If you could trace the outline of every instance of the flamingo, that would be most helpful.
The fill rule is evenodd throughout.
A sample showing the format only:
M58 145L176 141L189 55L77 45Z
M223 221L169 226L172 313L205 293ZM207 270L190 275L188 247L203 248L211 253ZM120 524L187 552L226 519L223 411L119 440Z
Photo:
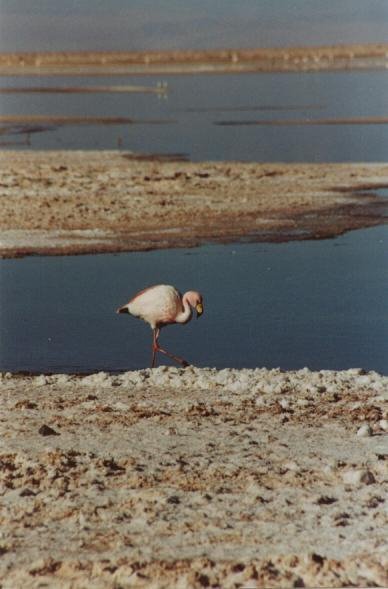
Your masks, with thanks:
M167 325L176 323L185 324L191 320L193 309L197 311L197 319L203 312L203 297L198 291L189 291L182 295L174 286L161 284L149 287L139 292L125 305L117 309L117 313L128 313L134 316L142 319L149 324L153 331L151 368L155 367L156 357L157 352L161 352L171 358L176 362L184 367L190 365L186 360L178 356L172 354L159 346L159 337L161 328Z

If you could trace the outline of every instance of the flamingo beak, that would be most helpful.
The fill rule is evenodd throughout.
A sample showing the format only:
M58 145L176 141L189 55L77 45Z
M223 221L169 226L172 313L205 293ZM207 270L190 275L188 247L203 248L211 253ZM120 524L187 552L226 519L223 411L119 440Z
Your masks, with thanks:
M125 306L118 308L116 312L116 313L120 314L118 313L129 313L129 311L127 307L128 306Z
M196 307L197 317L198 319L203 313L203 307L202 303L197 303Z

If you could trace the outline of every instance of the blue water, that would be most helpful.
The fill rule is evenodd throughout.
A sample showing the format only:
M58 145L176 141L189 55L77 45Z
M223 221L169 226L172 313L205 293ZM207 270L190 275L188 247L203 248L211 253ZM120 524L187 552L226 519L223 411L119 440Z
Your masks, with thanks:
M151 330L144 322L128 316L115 314L115 310L139 290L153 283L172 283L181 290L196 289L202 291L205 302L205 314L187 325L170 326L162 330L161 344L198 366L235 367L280 367L284 369L342 369L360 367L388 374L388 227L379 227L352 232L333 240L264 244L212 245L191 249L68 257L32 257L14 260L0 260L1 293L1 370L84 372L88 371L138 369L149 366L151 353Z
M129 117L142 123L131 125L67 125L49 126L39 130L36 125L1 125L0 147L30 149L122 149L138 152L163 154L180 153L192 160L217 160L307 162L386 161L388 150L388 124L296 126L219 126L221 121L249 121L283 119L336 119L358 117L387 117L388 71L349 72L338 72L168 76L162 80L155 76L83 77L13 77L0 77L0 86L117 85L140 85L155 86L158 81L166 81L168 85L167 99L153 94L120 94L116 93L76 94L0 94L1 115L42 115L116 117ZM162 124L147 124L155 119L160 120Z

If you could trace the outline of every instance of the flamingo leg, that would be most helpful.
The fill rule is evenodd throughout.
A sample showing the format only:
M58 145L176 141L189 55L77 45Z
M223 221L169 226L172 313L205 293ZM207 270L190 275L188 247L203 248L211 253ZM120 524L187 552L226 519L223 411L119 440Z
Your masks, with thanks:
M152 361L151 368L155 367L156 352L160 352L169 357L179 364L186 368L190 364L186 360L167 351L160 347L158 341L160 331L159 327L153 330L153 336L152 357Z
M178 363L185 367L189 366L189 364L186 360L181 357L174 355L167 351L159 347L158 350L160 352L166 355Z
M152 357L151 368L154 368L156 363L156 354L158 350L158 343L159 331L161 331L157 328L154 328L153 331L152 353Z

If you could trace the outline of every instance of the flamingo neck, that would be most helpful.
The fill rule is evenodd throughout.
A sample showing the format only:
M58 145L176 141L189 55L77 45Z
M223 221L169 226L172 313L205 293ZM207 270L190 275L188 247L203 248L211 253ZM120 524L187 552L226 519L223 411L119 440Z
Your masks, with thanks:
M183 310L176 316L175 321L178 323L182 323L182 324L186 323L191 320L192 314L192 309L186 297L186 295L183 295L182 300L182 304Z

